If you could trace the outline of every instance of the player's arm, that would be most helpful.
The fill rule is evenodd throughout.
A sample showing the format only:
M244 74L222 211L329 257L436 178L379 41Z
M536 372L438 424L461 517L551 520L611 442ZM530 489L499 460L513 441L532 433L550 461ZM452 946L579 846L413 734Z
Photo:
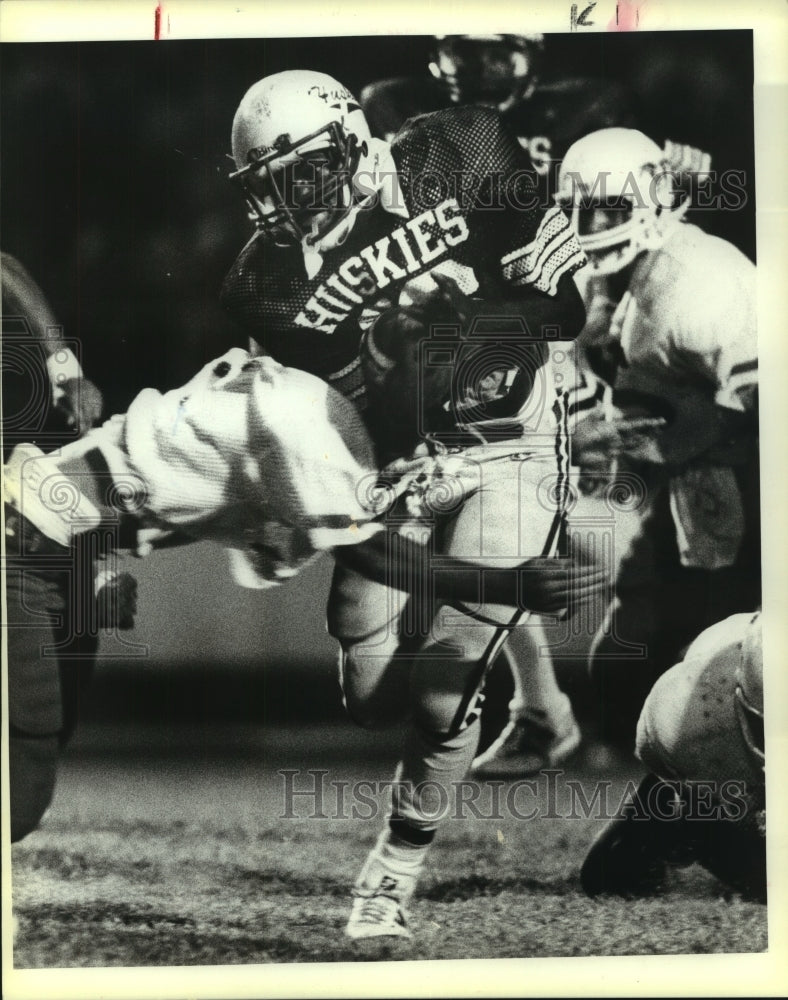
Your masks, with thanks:
M422 545L390 529L373 536L362 544L338 547L334 551L337 561L374 581L388 585L394 580L422 578L415 592L434 593L437 599L448 603L461 602L472 606L493 603L545 614L573 613L580 605L599 598L610 585L609 574L601 565L565 559L527 559L519 567L505 569L482 567L459 559L441 560L440 564L432 564L428 553ZM391 543L396 533L396 544Z
M364 87L359 96L359 101L372 134L387 141L391 140L410 117L444 107L447 103L446 93L432 77L400 77L376 81Z
M707 438L690 458L697 461L726 465L746 464L757 449L758 423L758 361L754 281L755 269L750 262L740 258L725 262L712 286L701 289L703 307L690 309L678 317L674 346L682 353L684 363L713 386L715 427L711 447Z
M502 295L483 299L467 298L454 286L454 297L465 300L461 308L468 324L472 326L477 321L485 321L485 330L492 331L499 322L502 332L510 332L512 318L523 319L532 339L542 339L541 334L549 330L555 339L574 340L583 328L585 320L585 310L581 296L571 275L567 273L558 277L552 290L543 290L530 283L509 286ZM437 283L447 283L448 279L432 274Z
M66 415L69 426L77 426L80 435L86 433L99 419L103 404L101 393L91 381L84 377L80 363L64 342L61 328L57 323L51 308L41 289L18 260L4 251L0 256L3 312L5 317L22 317L45 354L47 371L52 388L53 403Z
M486 229L500 269L501 289L496 295L485 295L483 303L471 304L471 318L518 316L524 320L531 336L540 339L547 330L551 338L573 340L582 330L585 320L585 309L573 276L587 261L566 214L555 204L546 205L530 171L524 168L521 150L516 140L501 121L483 117L478 124L486 130L488 151L478 155L477 169L485 175L476 192L472 216L473 223ZM491 210L488 205L500 206Z

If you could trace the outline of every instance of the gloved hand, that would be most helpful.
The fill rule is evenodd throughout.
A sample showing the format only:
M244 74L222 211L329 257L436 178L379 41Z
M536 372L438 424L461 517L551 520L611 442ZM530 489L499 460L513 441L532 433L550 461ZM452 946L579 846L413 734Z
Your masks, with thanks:
M133 628L137 607L137 580L129 573L100 569L95 580L95 592L98 626L103 629L117 628L125 631Z
M101 392L89 379L83 377L67 379L58 384L55 394L55 407L65 415L69 427L73 427L77 429L79 436L83 436L97 423L100 418L103 406L103 400Z

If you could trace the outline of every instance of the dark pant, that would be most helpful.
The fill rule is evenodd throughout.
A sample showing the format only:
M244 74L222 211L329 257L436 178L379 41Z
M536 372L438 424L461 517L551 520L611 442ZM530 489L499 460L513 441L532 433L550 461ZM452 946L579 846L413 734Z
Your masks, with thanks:
M85 538L67 549L50 541L20 515L6 509L7 552L6 573L7 599L9 754L12 841L19 840L37 827L53 796L58 752L73 731L93 668L99 635L85 611L87 601L92 601L92 564Z
M761 581L758 466L756 454L748 468L741 470L738 479L744 505L747 528L736 564L715 570L682 567L667 487L655 488L651 509L645 517L640 534L622 564L616 584L616 600L592 648L590 667L596 694L601 737L633 750L637 719L648 692L659 677L681 659L684 649L705 629L735 613L754 611L761 603Z

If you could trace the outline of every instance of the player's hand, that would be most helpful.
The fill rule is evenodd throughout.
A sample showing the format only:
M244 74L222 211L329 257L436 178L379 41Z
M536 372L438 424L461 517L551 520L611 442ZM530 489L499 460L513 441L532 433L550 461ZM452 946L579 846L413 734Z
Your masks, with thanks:
M65 416L69 427L76 428L80 437L87 433L100 418L103 407L103 400L101 392L89 379L83 377L68 379L58 385L59 392L56 406Z
M155 550L176 547L191 543L195 540L174 529L169 529L154 527L137 528L135 543L131 553L138 558L146 558Z
M137 607L137 581L129 572L100 572L96 582L96 602L98 625L102 629L113 628L128 630L133 628Z
M419 342L430 335L430 327L435 324L463 326L468 317L472 300L462 293L453 278L434 272L426 276L433 283L429 287L416 279L408 283L401 292L399 301L383 311L375 323L371 332L375 348L389 359L397 364L416 363Z
M438 287L438 292L432 294L439 304L439 310L450 316L454 316L461 325L472 315L475 307L475 301L467 295L461 291L460 287L454 279L435 270L430 276Z
M520 605L535 613L563 617L574 615L580 607L605 595L605 603L609 598L611 580L609 570L603 566L575 559L535 558L525 562L519 570L522 590L519 601ZM495 595L497 585L496 576L487 571L485 575L485 600L495 603L514 603L510 600L498 602ZM501 597L507 596L502 592Z

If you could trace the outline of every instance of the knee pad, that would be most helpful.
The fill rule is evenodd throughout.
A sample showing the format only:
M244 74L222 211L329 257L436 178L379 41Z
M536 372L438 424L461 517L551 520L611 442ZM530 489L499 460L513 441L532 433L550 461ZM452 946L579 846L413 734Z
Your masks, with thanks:
M339 655L339 677L344 707L351 720L360 727L366 729L386 728L403 721L408 716L408 677L410 666L409 661L393 661L383 653L378 657L368 648L359 644L343 648Z
M392 630L408 598L406 594L370 580L358 573L338 564L335 568L327 608L327 628L330 635L345 645L367 639L388 628Z
M421 660L411 676L411 702L414 722L423 733L442 740L455 736L480 717L483 685L487 670L486 662L461 663L455 660L438 660L433 664L428 661Z

